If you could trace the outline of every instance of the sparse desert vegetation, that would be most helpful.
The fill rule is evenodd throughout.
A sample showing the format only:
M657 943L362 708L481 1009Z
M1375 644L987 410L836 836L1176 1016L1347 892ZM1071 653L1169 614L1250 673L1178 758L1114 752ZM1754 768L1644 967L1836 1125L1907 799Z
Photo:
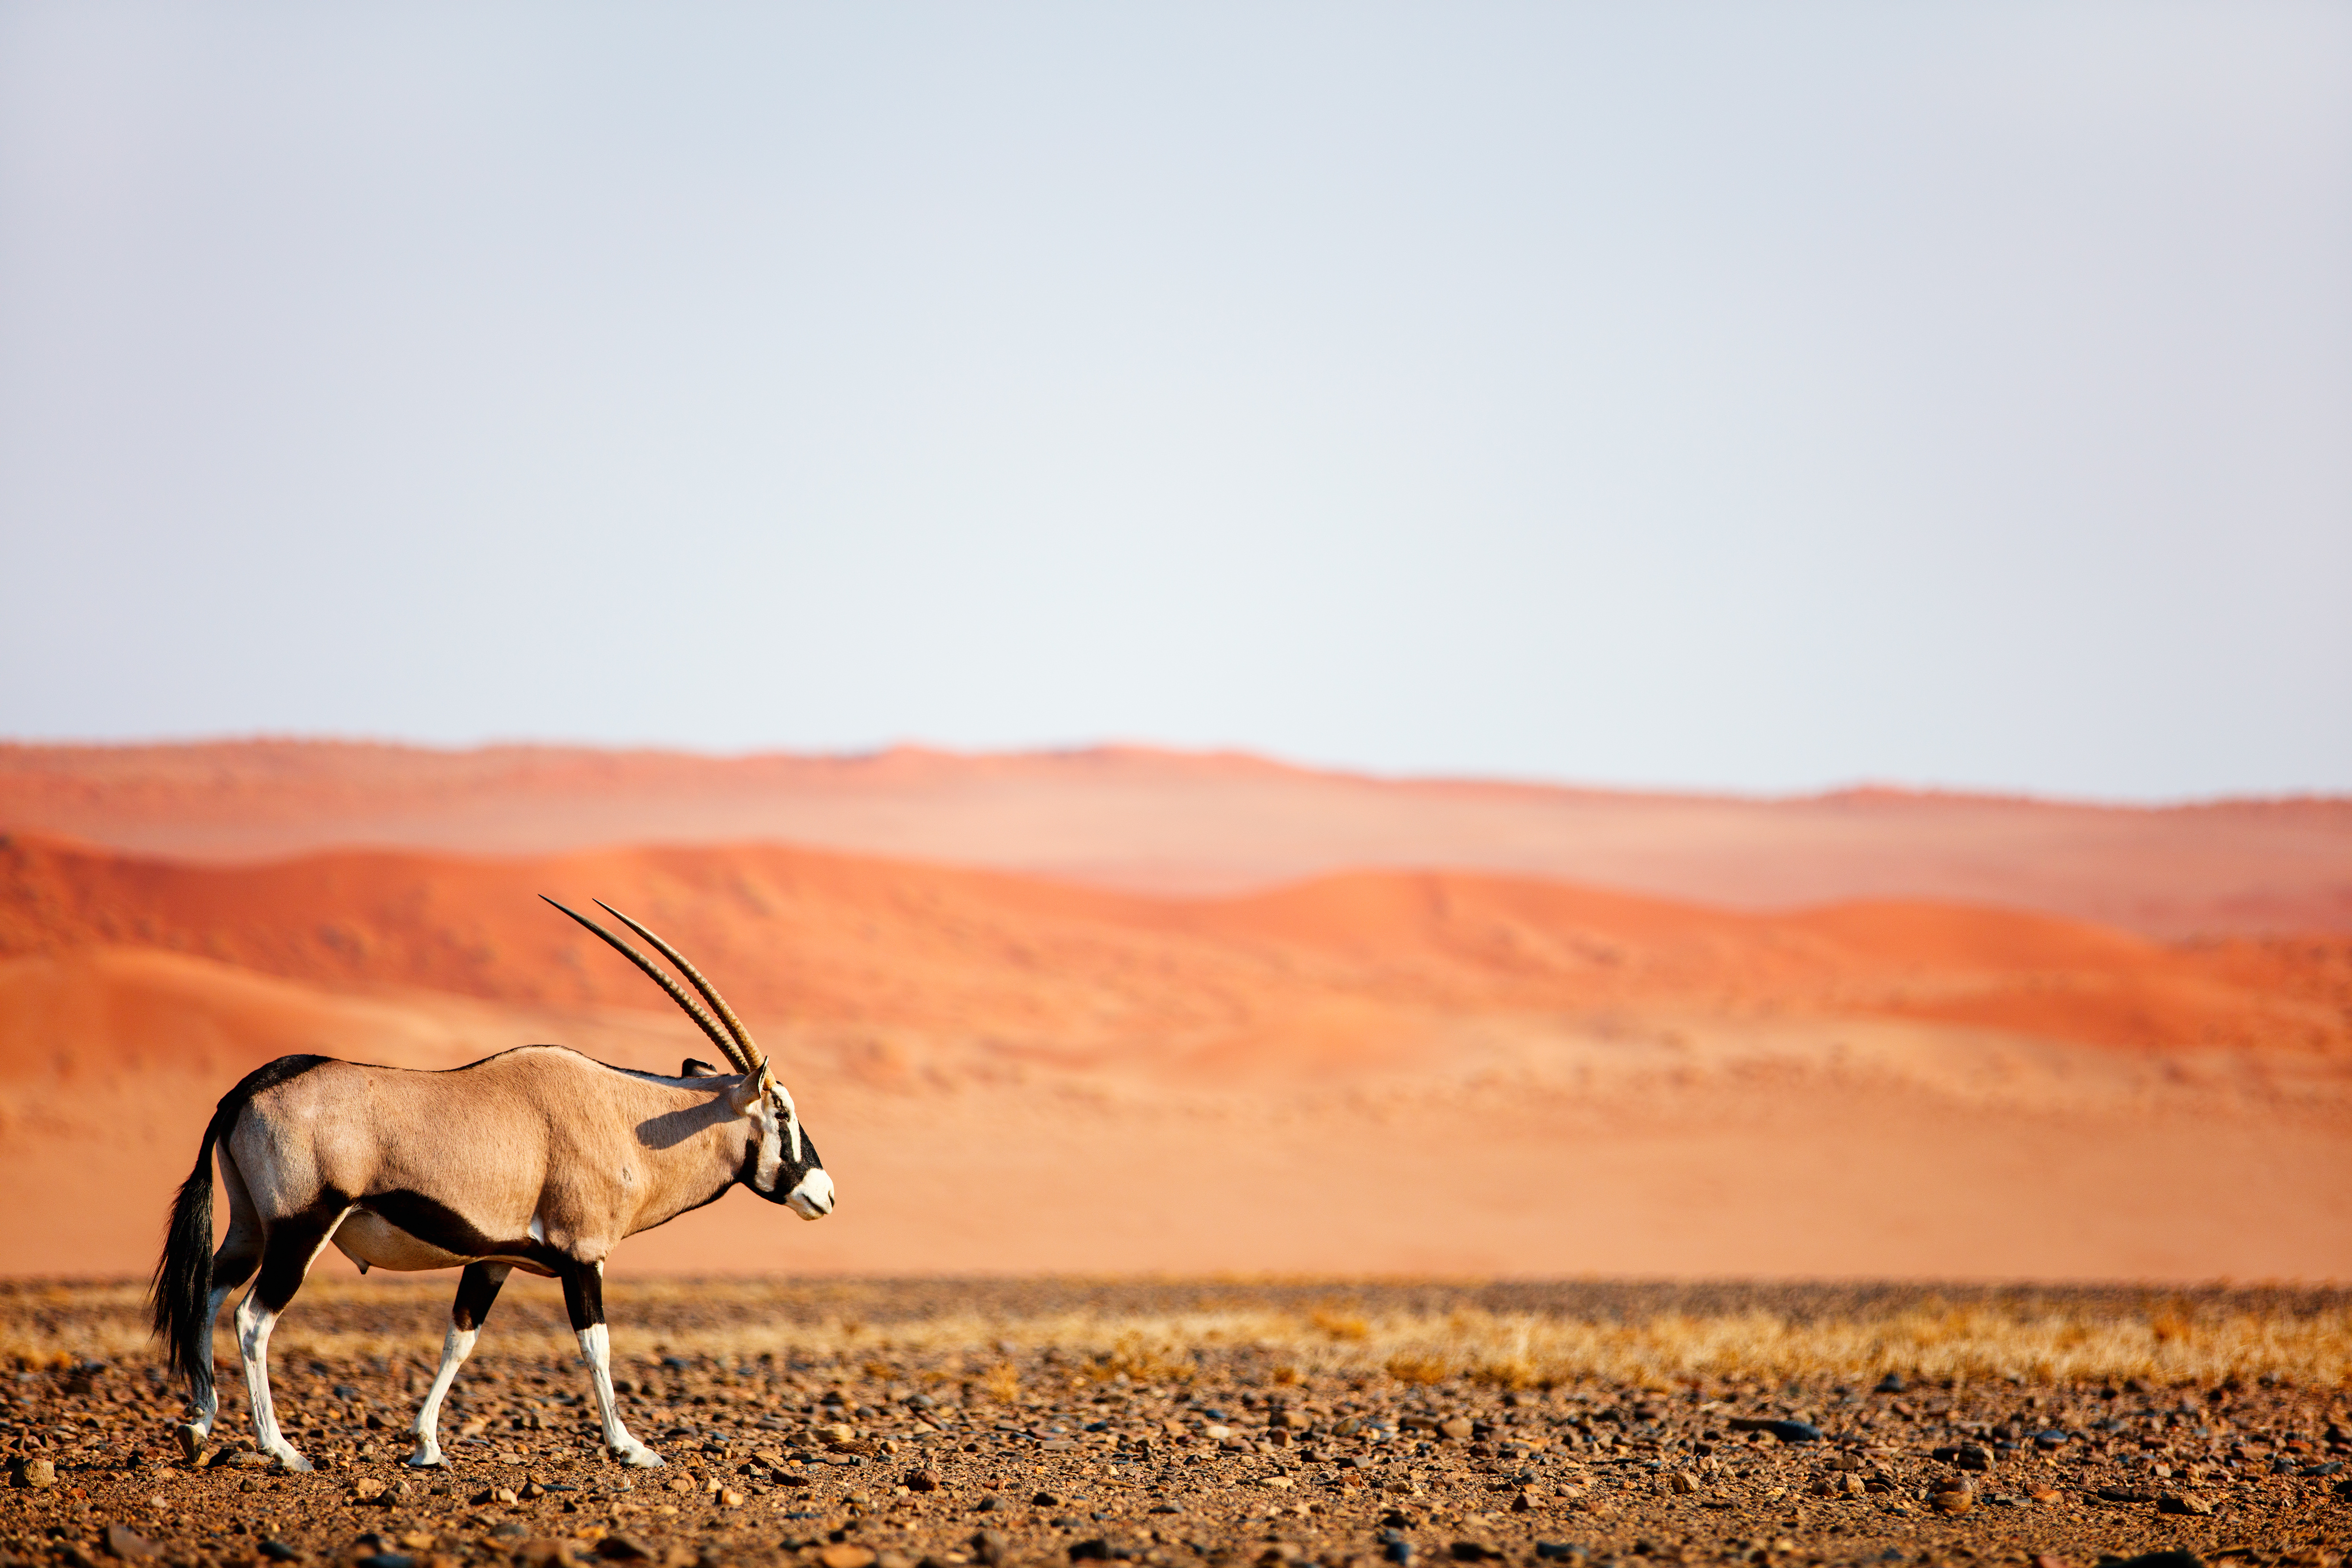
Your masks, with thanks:
M1151 1564L1535 1561L1829 1563L2090 1561L2171 1549L2257 1563L2333 1568L2352 1529L2342 1466L2352 1450L2352 1296L2332 1290L2170 1290L1037 1279L804 1282L615 1280L608 1295L626 1419L670 1464L633 1473L604 1458L553 1290L511 1287L442 1418L449 1470L406 1472L407 1424L435 1362L449 1280L319 1280L286 1317L273 1353L279 1413L319 1471L280 1474L244 1444L240 1396L194 1467L171 1440L184 1405L144 1342L134 1285L18 1284L0 1289L0 1352L14 1363L3 1415L12 1487L0 1508L0 1552L78 1568L149 1552L186 1568L283 1560L407 1568L583 1560L855 1568L1130 1559Z

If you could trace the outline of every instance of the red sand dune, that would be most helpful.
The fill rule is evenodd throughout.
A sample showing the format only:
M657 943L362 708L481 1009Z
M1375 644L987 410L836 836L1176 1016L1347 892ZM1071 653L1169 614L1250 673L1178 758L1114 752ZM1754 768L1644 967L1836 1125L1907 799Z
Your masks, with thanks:
M738 1197L625 1248L624 1266L709 1268L1186 1268L1914 1275L2352 1276L2352 1169L2343 1137L2352 1072L2352 940L2313 936L2168 943L2073 920L1912 900L1760 915L1485 874L1359 871L1243 897L1184 900L771 846L604 850L520 859L351 851L257 865L188 865L16 835L0 847L0 1179L26 1198L0 1217L0 1268L136 1270L212 1100L244 1068L296 1048L434 1068L539 1038L662 1069L704 1046L643 979L535 899L605 897L676 940L722 984L779 1057L845 1189L843 1212L808 1228Z
M1444 781L1391 781L1291 768L1240 755L1191 755L1129 748L976 757L908 749L853 758L762 755L731 758L536 747L449 752L339 742L253 742L169 746L0 746L0 826L184 858L244 860L360 847L531 856L613 845L779 842L1013 871L1142 892L1234 893L1355 868L1437 867L1555 879L1719 906L1766 910L1862 899L1920 899L2032 909L2159 936L2352 930L2352 799L2242 801L2150 809L1874 789L1773 801Z
M1013 1040L1027 1049L1179 1061L1187 1050L1242 1047L1277 1061L1293 1047L1291 1021L1352 1007L1377 1020L1582 1015L1662 1008L1726 1016L1895 1016L1962 1023L2048 1040L2116 1047L2267 1047L2336 1052L2352 1045L2352 938L2242 939L2178 946L2050 916L1912 902L1853 904L1783 915L1744 914L1520 879L1438 872L1358 872L1239 899L1168 900L775 847L638 849L509 861L379 852L322 855L258 866L188 866L16 837L0 844L0 955L121 943L209 957L247 971L337 988L394 986L502 1002L574 1008L647 1005L646 982L538 900L546 891L587 910L598 896L652 923L719 974L744 1012L813 1026L885 1026Z

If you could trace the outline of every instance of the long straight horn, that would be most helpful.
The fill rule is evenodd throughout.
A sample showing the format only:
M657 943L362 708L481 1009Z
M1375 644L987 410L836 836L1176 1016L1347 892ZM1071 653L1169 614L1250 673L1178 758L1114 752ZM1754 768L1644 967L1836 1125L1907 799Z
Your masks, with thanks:
M618 936L598 923L545 895L541 896L546 901L604 940L659 984L694 1021L739 1070L748 1073L759 1070L758 1065L744 1058L730 1035L668 974ZM680 965L708 995L708 989L680 960ZM667 945L645 933L667 952ZM633 929L643 930L629 921Z
M740 1021L718 991L676 949L643 925L599 900L599 906L625 923L667 958L714 1009L740 1047L739 1065L747 1072L767 1075L767 1060Z

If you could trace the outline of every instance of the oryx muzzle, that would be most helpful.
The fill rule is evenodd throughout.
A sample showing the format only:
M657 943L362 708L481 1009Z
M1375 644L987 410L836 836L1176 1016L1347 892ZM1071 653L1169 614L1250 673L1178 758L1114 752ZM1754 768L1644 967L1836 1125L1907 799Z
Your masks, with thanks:
M596 922L556 903L662 985L735 1068L727 1075L690 1059L677 1078L608 1067L559 1046L524 1047L446 1072L363 1066L316 1056L285 1057L251 1073L221 1100L206 1129L194 1172L178 1191L151 1294L154 1325L189 1380L196 1408L183 1440L192 1445L210 1432L217 1414L211 1328L228 1295L249 1277L255 1281L234 1314L258 1447L291 1469L310 1468L278 1429L266 1370L269 1333L322 1248L331 1243L365 1269L463 1268L438 1373L417 1413L413 1466L442 1463L436 1430L439 1408L507 1276L513 1268L558 1279L591 1376L608 1450L629 1465L662 1463L625 1429L614 1407L601 1289L604 1260L618 1241L711 1201L738 1183L811 1220L832 1211L834 1187L770 1063L722 996L670 945L628 916L601 906L666 956L709 1008L646 956ZM226 1238L212 1251L212 1182L215 1153L231 1209Z

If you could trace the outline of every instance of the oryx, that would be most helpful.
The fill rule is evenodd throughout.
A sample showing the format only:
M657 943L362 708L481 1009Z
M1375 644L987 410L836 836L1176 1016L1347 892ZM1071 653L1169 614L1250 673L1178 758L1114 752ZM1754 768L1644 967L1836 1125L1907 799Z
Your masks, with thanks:
M617 1241L716 1200L736 1183L814 1221L833 1210L835 1187L803 1131L793 1101L731 1008L688 961L645 926L599 903L673 963L711 1010L619 936L561 904L554 905L629 958L683 1007L737 1069L730 1076L690 1058L675 1079L610 1067L558 1046L524 1047L446 1072L385 1068L313 1056L285 1057L251 1073L217 1103L192 1174L178 1191L151 1295L154 1325L189 1380L197 1412L180 1435L192 1452L217 1417L211 1328L228 1294L258 1272L234 1316L257 1445L290 1470L312 1467L282 1436L274 1416L266 1363L270 1331L330 1241L362 1268L415 1270L463 1266L438 1372L417 1413L412 1466L438 1465L437 1412L509 1270L557 1278L593 1386L606 1448L627 1465L658 1466L663 1460L628 1433L615 1409L601 1289L604 1260ZM231 1213L225 1241L212 1250L212 1162L215 1152Z

